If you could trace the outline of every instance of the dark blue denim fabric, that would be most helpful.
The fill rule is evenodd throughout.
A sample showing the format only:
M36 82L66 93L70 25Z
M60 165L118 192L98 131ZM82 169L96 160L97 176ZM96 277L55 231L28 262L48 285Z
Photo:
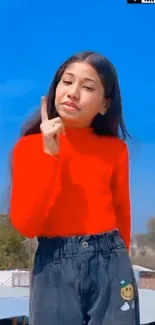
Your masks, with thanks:
M139 314L139 304L137 288L133 271L127 251L118 231L115 230L108 233L96 235L61 238L38 238L39 243L35 258L34 267L32 274L32 282L30 302L30 325L129 325L140 325Z

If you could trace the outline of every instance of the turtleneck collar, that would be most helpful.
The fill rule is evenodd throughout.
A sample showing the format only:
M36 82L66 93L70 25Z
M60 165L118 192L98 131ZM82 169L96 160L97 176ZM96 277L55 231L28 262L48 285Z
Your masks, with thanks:
M82 137L91 135L93 132L93 131L92 127L78 128L67 127L65 128L66 136L73 137L71 136L75 137L73 136L77 137L75 136L79 137Z

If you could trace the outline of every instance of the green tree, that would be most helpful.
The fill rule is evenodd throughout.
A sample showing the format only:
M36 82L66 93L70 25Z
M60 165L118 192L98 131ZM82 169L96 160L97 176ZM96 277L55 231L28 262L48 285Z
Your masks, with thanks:
M9 216L5 214L0 214L0 226L7 225L9 225Z
M4 215L0 215L0 268L1 270L8 269L28 269L30 266L29 255L25 248L24 241L25 243L25 237L22 236L9 225L9 220L8 216Z

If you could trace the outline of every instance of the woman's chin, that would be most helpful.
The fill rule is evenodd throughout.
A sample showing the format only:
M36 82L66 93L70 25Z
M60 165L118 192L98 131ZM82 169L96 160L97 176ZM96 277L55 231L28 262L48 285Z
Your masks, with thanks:
M79 120L79 115L77 111L73 111L72 110L68 111L63 111L59 112L59 114L63 121L65 119L68 120Z

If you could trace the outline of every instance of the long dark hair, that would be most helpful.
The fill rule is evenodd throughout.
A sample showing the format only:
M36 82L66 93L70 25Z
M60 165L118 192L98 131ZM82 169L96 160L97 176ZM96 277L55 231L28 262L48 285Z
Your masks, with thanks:
M116 71L114 67L110 61L104 56L94 52L83 52L72 56L62 64L56 73L50 86L47 96L47 106L49 119L51 119L58 116L55 106L55 94L57 86L63 74L66 69L71 63L78 62L86 62L94 68L98 74L101 80L105 93L105 98L110 100L110 105L106 113L102 116L101 114L97 114L94 118L91 125L95 133L99 135L104 135L118 137L122 138L124 140L129 136L123 120L122 103L119 84ZM26 136L28 135L40 133L41 116L39 110L32 119L25 123L21 131L21 136Z

